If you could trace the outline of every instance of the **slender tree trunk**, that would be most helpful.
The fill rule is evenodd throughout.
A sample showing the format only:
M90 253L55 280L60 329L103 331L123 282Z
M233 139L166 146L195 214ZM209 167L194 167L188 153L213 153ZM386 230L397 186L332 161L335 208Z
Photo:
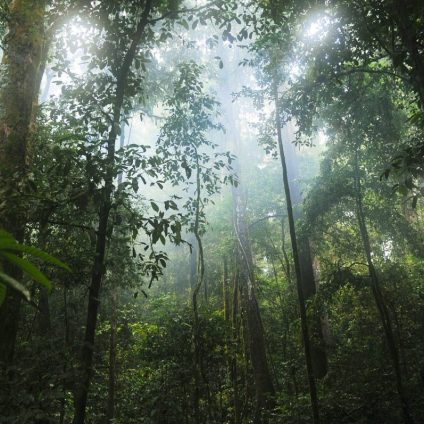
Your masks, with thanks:
M295 146L290 141L290 137L293 132L290 125L288 123L282 130L283 146L286 157L287 172L289 181L289 186L291 195L293 212L295 223L300 222L302 215L302 191L298 181L299 175L299 170L297 165L298 155ZM323 324L321 315L317 310L312 310L308 317L310 338L311 354L312 363L314 374L316 378L322 378L327 374L328 368L327 356L323 334ZM317 290L317 285L310 246L309 235L304 231L298 231L297 236L301 276L305 302L315 297Z
M224 266L223 281L223 296L224 318L227 323L231 323L231 332L228 336L226 344L227 351L229 355L227 364L229 377L233 391L233 401L234 413L233 420L234 424L240 424L241 420L240 411L239 388L238 383L238 374L236 350L239 344L238 335L238 276L236 272L234 279L232 302L232 306L230 306L230 293L228 267L227 259L225 256L223 259Z
M73 424L84 424L85 416L88 393L92 375L92 366L94 350L94 343L101 285L104 271L104 263L108 231L109 215L112 203L115 157L115 145L121 121L121 114L129 72L137 50L146 29L152 6L152 0L146 0L145 7L130 46L124 57L117 79L117 83L113 108L113 123L110 130L107 142L107 166L104 186L102 190L102 201L100 207L96 247L89 295L84 342L82 351L80 380L75 397L75 412Z
M120 132L119 145L120 149L123 149L125 145L125 130L126 126L124 121L122 121L121 124L120 128ZM120 186L122 184L123 180L123 174L121 171L118 175L117 182L118 186Z
M208 302L208 279L206 278L204 278L203 286L204 288L204 298L205 306Z
M190 258L190 288L192 291L195 289L196 283L198 277L197 262L198 253L197 242L195 237L193 237L193 239L189 242L191 243Z
M284 262L283 260L282 262L281 260L282 268L286 276L287 280L290 285L293 284L293 280L292 276L291 267L290 261L287 253L285 239L285 222L284 218L285 217L281 218L281 248L283 255Z
M63 392L62 397L60 401L59 424L63 424L65 422L66 406L67 391L68 379L66 378L67 370L67 363L66 359L63 363L63 369L62 388ZM63 295L64 325L64 347L65 354L66 356L69 348L70 337L69 330L68 310L67 291L68 289L66 283L63 290Z
M224 318L227 323L230 319L230 301L229 290L228 269L228 265L227 258L223 256L223 291L222 289L223 297Z
M200 325L198 307L199 294L204 280L205 268L203 246L200 234L200 217L202 205L201 200L201 170L199 162L199 158L196 151L196 190L195 213L195 220L193 232L196 240L198 253L197 274L197 280L192 295L193 315L194 313L193 334L194 364L195 381L194 394L194 406L195 420L196 424L203 422L200 409L201 387L202 378L207 387L208 409L208 415L211 416L211 403L208 383L203 368L201 352L201 342Z
M111 326L109 344L109 363L108 396L107 412L106 416L107 422L113 424L115 416L115 404L116 382L116 337L117 321L116 317L117 305L117 293L116 288L113 288L112 298L111 313Z
M50 336L51 338L51 318L50 314L49 293L47 289L41 286L40 291L38 309L39 307L39 312L37 317L38 325L38 333L46 342L51 343ZM46 250L47 244L48 231L47 224L50 214L51 213L47 213L39 223L38 244L41 250Z
M197 194L195 210L195 216L194 233L198 250L198 254L196 258L192 250L191 276L193 289L192 294L193 316L194 316L193 327L193 339L194 361L194 385L193 402L195 423L200 424L201 422L200 404L201 390L201 376L200 365L201 359L200 354L201 350L200 343L200 334L198 308L198 295L202 284L204 269L202 242L199 233L200 196L200 170L197 166L196 173L196 192ZM196 265L196 274L193 273L193 258ZM197 282L194 281L194 275L197 275Z
M319 413L318 398L312 360L311 344L310 343L304 292L302 285L301 266L297 241L290 189L284 150L281 129L282 128L278 110L278 95L277 88L274 87L275 112L276 120L277 138L283 175L284 186L287 208L287 212L293 256L297 287L302 332L309 389L313 419L314 424L319 424Z
M234 424L241 424L241 411L240 398L238 376L238 370L237 357L236 350L234 349L231 356L231 363L230 374L232 383L233 391L234 420ZM234 277L233 293L232 312L231 316L232 324L232 336L233 342L235 347L239 347L239 325L238 321L239 315L239 307L238 309L239 301L238 296L239 292L238 279L238 272Z
M413 424L414 422L410 409L403 385L398 348L395 339L392 320L381 289L379 279L373 263L371 246L370 242L363 209L362 192L359 167L358 149L356 148L355 152L354 165L355 193L356 197L357 215L358 223L362 240L364 251L366 257L371 283L373 296L378 310L383 327L387 344L391 359L396 381L396 386L400 401L405 424Z

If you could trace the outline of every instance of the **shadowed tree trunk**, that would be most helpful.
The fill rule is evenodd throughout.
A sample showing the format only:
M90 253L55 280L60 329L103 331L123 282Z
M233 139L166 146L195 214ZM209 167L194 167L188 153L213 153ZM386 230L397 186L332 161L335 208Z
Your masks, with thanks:
M317 378L323 378L327 374L328 368L327 354L325 349L325 345L323 331L323 319L317 311L311 310L309 322L311 339L310 342L312 366L314 371L314 376ZM310 249L309 239L304 234L300 234L298 239L299 257L303 292L306 301L313 298L316 294L317 290L314 267L312 261L312 255Z
M223 297L224 319L227 321L231 320L230 319L230 303L229 284L228 269L228 265L227 258L223 256L223 286L222 293Z
M241 411L238 374L238 366L237 361L236 350L234 350L231 355L230 374L233 390L234 421L234 424L241 424ZM240 344L239 341L239 297L238 272L234 277L232 304L231 318L232 324L232 338L234 345L238 348Z
M197 262L197 280L194 286L192 294L192 301L194 318L193 327L194 368L195 384L193 397L193 401L195 421L196 424L203 422L200 411L201 384L202 370L201 345L201 340L199 316L198 307L199 293L203 283L205 268L202 242L199 231L201 207L201 184L200 177L201 171L197 157L196 178L196 190L195 213L195 221L193 231L196 241L198 254L196 264Z
M282 137L282 127L278 109L279 101L277 88L275 84L274 90L275 112L278 145L283 175L284 188L287 207L287 215L289 224L290 236L292 247L294 265L296 278L298 298L303 342L304 346L305 358L311 403L312 414L314 424L319 424L319 412L318 399L315 378L312 360L312 355L306 309L304 289L302 282L301 264L300 259L298 244L296 237L295 221L293 212L287 167Z
M223 280L223 298L224 318L227 323L231 325L231 330L226 339L226 347L228 354L227 365L229 378L233 392L233 406L234 410L233 421L234 424L241 424L241 413L239 387L238 376L237 351L239 347L239 299L238 272L235 272L233 278L232 297L230 291L230 287L227 258L224 255L223 260L224 267Z
M8 22L8 32L4 41L4 46L2 82L0 89L0 202L2 206L0 210L0 227L8 231L19 241L23 241L26 218L26 209L22 202L21 195L26 189L26 179L30 161L30 130L33 117L33 107L37 101L40 81L38 77L42 54L42 50L44 39L44 16L46 1L40 0L13 0L10 6L10 14ZM0 332L2 340L0 347L0 361L7 365L12 362L18 326L21 300L19 293L9 289L6 300L0 308ZM13 277L20 279L20 272L5 263L5 271Z
M399 353L394 334L392 319L382 292L379 279L373 263L371 246L370 242L363 209L362 192L359 165L358 152L358 148L355 149L354 166L355 191L358 223L371 281L372 291L384 330L387 345L391 359L396 381L396 386L400 401L405 424L414 424L414 420L412 416L402 380L402 374L399 357Z
M284 151L286 155L286 161L290 192L292 197L293 214L295 223L301 220L302 216L302 204L303 198L301 188L298 179L300 176L297 164L299 158L294 145L290 140L294 131L290 130L290 126L288 123L282 130L282 133L285 128L285 140L282 140ZM328 364L323 333L323 324L321 315L314 310L309 315L310 331L311 341L310 339L312 365L314 370L314 374L316 378L322 378L327 374L328 368ZM300 267L302 279L302 287L305 299L307 301L315 296L317 291L317 285L313 263L313 259L310 247L308 234L300 230L297 235L299 254Z
M111 325L109 343L109 361L108 396L107 412L106 416L107 422L113 424L115 417L115 405L116 383L116 344L117 322L116 316L117 306L117 293L116 288L113 288L111 310Z
M192 237L190 241L191 248L190 251L190 286L191 290L194 290L196 284L197 278L197 259L198 253L197 242L195 238L196 237Z
M240 275L240 289L242 293L243 308L245 312L248 336L249 354L251 360L255 385L256 403L255 422L265 422L267 413L274 405L274 398L275 392L266 355L266 344L256 292L256 285L253 267L253 261L246 221L244 206L241 198L239 189L233 188L234 221L235 230L237 241L237 247L238 267Z

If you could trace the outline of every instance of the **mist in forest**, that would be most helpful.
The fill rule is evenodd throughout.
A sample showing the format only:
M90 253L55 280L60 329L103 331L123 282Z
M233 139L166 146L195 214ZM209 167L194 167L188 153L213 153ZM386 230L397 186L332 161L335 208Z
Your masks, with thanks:
M388 0L376 1L176 0L5 0L0 3L1 66L0 71L0 423L11 424L333 424L419 424L424 413L424 281L423 195L424 111L424 7L419 1Z

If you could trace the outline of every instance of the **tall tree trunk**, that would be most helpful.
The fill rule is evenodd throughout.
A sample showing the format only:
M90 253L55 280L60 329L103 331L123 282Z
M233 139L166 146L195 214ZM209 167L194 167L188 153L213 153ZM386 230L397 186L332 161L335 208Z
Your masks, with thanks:
M287 253L285 239L285 220L283 216L281 219L281 250L283 254L283 261L281 261L283 271L284 271L287 280L290 285L293 283L292 278L292 273L291 266L288 254Z
M358 149L356 147L354 161L354 173L355 191L358 223L371 281L372 292L380 317L384 331L387 345L391 359L396 381L396 386L400 401L405 424L413 424L414 422L403 384L399 356L398 348L396 344L393 328L393 323L382 292L379 279L373 263L371 246L370 242L363 209L362 191L359 167L359 158Z
M66 401L68 389L67 368L67 361L63 361L63 369L62 376L63 374L62 383L62 388L63 392L60 401L59 424L63 424L65 422L66 408ZM63 321L64 329L64 348L65 354L66 356L69 350L70 340L69 326L68 311L68 307L67 292L68 290L66 282L63 289L63 299L64 323Z
M259 416L265 411L273 408L275 390L269 370L268 360L266 356L265 339L259 306L257 300L253 262L244 211L239 188L233 188L233 223L236 235L237 250L236 254L238 273L238 283L240 310L242 317L241 328L245 351L246 375L246 400L249 396L251 388L255 390L256 404L256 414L258 419L266 418ZM224 107L225 111L227 135L228 140L233 140L233 150L238 157L242 159L242 149L240 141L239 118L232 107ZM242 83L236 72L227 72L223 81L221 93L227 95L222 100L223 105L229 104L228 98ZM249 386L247 381L248 371L247 361L249 357L253 368L254 388ZM238 57L229 58L228 50L224 48L220 53L225 63L231 64L238 61ZM237 404L239 409L236 413L236 422L242 422L242 415L241 405ZM242 181L239 161L234 165L234 170ZM237 385L236 400L239 404L239 390Z
M107 166L104 186L102 190L102 201L100 206L95 257L92 272L91 284L89 290L89 296L86 323L86 327L81 359L81 372L75 398L74 424L84 424L88 393L92 375L92 366L94 350L94 343L101 285L104 271L104 263L108 231L109 215L112 203L115 157L115 145L121 121L121 113L130 69L146 28L152 7L152 0L146 0L145 7L129 48L125 55L118 75L113 108L113 123L110 130L107 142Z
M323 331L323 318L320 313L320 312L313 309L310 314L310 334L311 338L310 342L312 366L314 371L314 376L317 378L323 378L327 374L328 368L327 354L325 349L325 345ZM317 289L315 276L315 272L312 260L312 255L310 249L309 238L304 234L299 234L298 243L300 267L303 293L304 293L305 302L312 298L316 295Z
M302 191L298 180L299 176L299 170L297 164L298 155L295 146L290 141L290 137L293 132L289 124L282 129L282 132L285 128L285 140L282 140L286 159L287 171L292 202L293 212L295 223L301 220L302 214L301 202L303 201ZM313 309L309 315L311 356L315 378L322 378L327 374L328 368L327 356L323 334L323 326L322 315ZM311 253L308 234L301 230L297 235L302 285L305 301L312 299L316 295L317 287L313 262L313 258Z
M116 317L117 307L117 292L114 286L112 295L111 314L111 324L109 344L109 359L108 398L106 419L108 423L113 424L115 416L115 404L116 382L116 343L117 321Z
M224 318L227 323L230 319L230 303L229 284L228 269L228 265L227 258L223 256L223 287L222 292L223 300Z
M276 85L274 88L275 111L277 135L277 140L279 149L281 164L283 172L283 179L287 208L287 212L293 256L297 287L302 332L309 389L313 419L314 424L319 424L319 412L318 399L315 378L312 361L312 356L307 317L304 291L302 285L301 265L300 261L298 245L296 237L295 223L291 199L291 194L289 185L289 181L281 131L282 127L278 109L278 93Z
M236 349L234 348L231 355L230 375L232 383L233 391L234 420L234 424L241 424L241 411L240 398L238 376L238 369ZM239 307L238 309L239 301L238 297L239 291L239 287L238 283L239 277L238 278L238 271L234 277L233 294L232 311L231 315L232 327L232 336L233 342L235 347L239 347Z
M23 241L26 218L26 211L21 199L21 192L25 190L25 183L30 161L29 150L30 129L33 116L33 107L38 97L39 85L37 77L41 61L44 36L44 17L46 1L42 0L14 0L10 6L10 14L8 22L8 32L4 40L3 71L0 92L0 198L2 206L0 213L0 227L8 231L19 241ZM21 299L19 294L13 290L9 288L6 300L0 308L0 332L2 339L0 346L0 363L10 364L13 358L19 318ZM20 272L5 263L5 271L15 278L20 278Z
M197 158L196 175L196 190L195 213L195 221L193 231L196 241L198 253L197 260L197 280L192 293L193 317L194 315L193 330L194 369L195 384L193 397L194 405L195 424L199 424L203 421L201 415L200 408L201 386L202 369L201 346L201 339L198 306L198 296L203 283L205 267L204 263L203 248L199 230L200 223L201 203L201 185L200 176L201 172L198 159Z
M197 242L195 237L193 237L190 241L191 246L190 253L190 289L193 291L195 288L198 277L197 263L198 253Z
M243 304L246 315L246 319L248 335L249 352L252 365L255 385L256 403L255 422L262 422L266 420L266 414L273 407L274 403L273 397L275 392L266 355L266 345L262 322L256 292L256 285L253 268L253 261L247 227L244 206L238 188L233 188L234 215L234 224L237 241L238 259Z
M38 324L38 333L44 340L46 342L50 343L51 331L51 318L50 314L49 293L47 289L43 287L40 287L39 302L38 307L39 309L37 318ZM50 214L51 213L46 213L42 220L41 219L39 224L38 241L38 245L40 249L46 251L47 245L48 229L47 224Z
M205 284L205 267L203 245L200 233L200 218L202 209L201 192L201 166L199 162L199 156L196 150L196 189L195 212L195 221L193 231L196 241L198 254L197 259L197 280L192 295L193 315L194 313L193 334L194 364L195 379L194 402L195 419L197 423L204 422L200 412L201 382L205 383L207 399L207 408L208 419L212 416L210 390L208 381L203 364L203 359L201 354L202 350L202 345L198 307L199 296L202 285Z
M238 272L234 277L232 303L230 297L230 289L227 257L223 257L224 268L223 277L223 298L224 318L227 324L231 324L231 333L228 334L226 341L226 347L228 354L227 366L230 380L233 391L233 403L234 413L233 420L234 424L240 424L241 420L240 400L239 396L238 373L236 350L239 344L238 329Z
M124 148L125 144L125 130L126 126L125 121L122 121L121 124L120 129L119 148L122 149ZM118 187L122 184L124 175L123 174L121 171L118 175L117 181Z

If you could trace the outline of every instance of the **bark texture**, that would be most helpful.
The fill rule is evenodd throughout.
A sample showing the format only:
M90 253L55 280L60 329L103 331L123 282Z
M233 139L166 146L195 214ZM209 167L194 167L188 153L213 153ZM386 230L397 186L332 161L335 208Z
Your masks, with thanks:
M22 195L26 190L26 181L31 157L30 136L34 105L37 101L40 81L38 77L42 56L42 51L44 40L44 17L46 2L42 0L14 0L10 6L10 18L8 22L8 32L5 38L0 90L0 228L7 230L19 241L23 242L26 219L26 208L22 200ZM18 327L21 299L19 294L13 290L8 290L7 298L0 309L0 332L2 339L0 346L0 362L6 365L12 363ZM14 268L4 264L5 271L15 278L20 279L20 272Z

